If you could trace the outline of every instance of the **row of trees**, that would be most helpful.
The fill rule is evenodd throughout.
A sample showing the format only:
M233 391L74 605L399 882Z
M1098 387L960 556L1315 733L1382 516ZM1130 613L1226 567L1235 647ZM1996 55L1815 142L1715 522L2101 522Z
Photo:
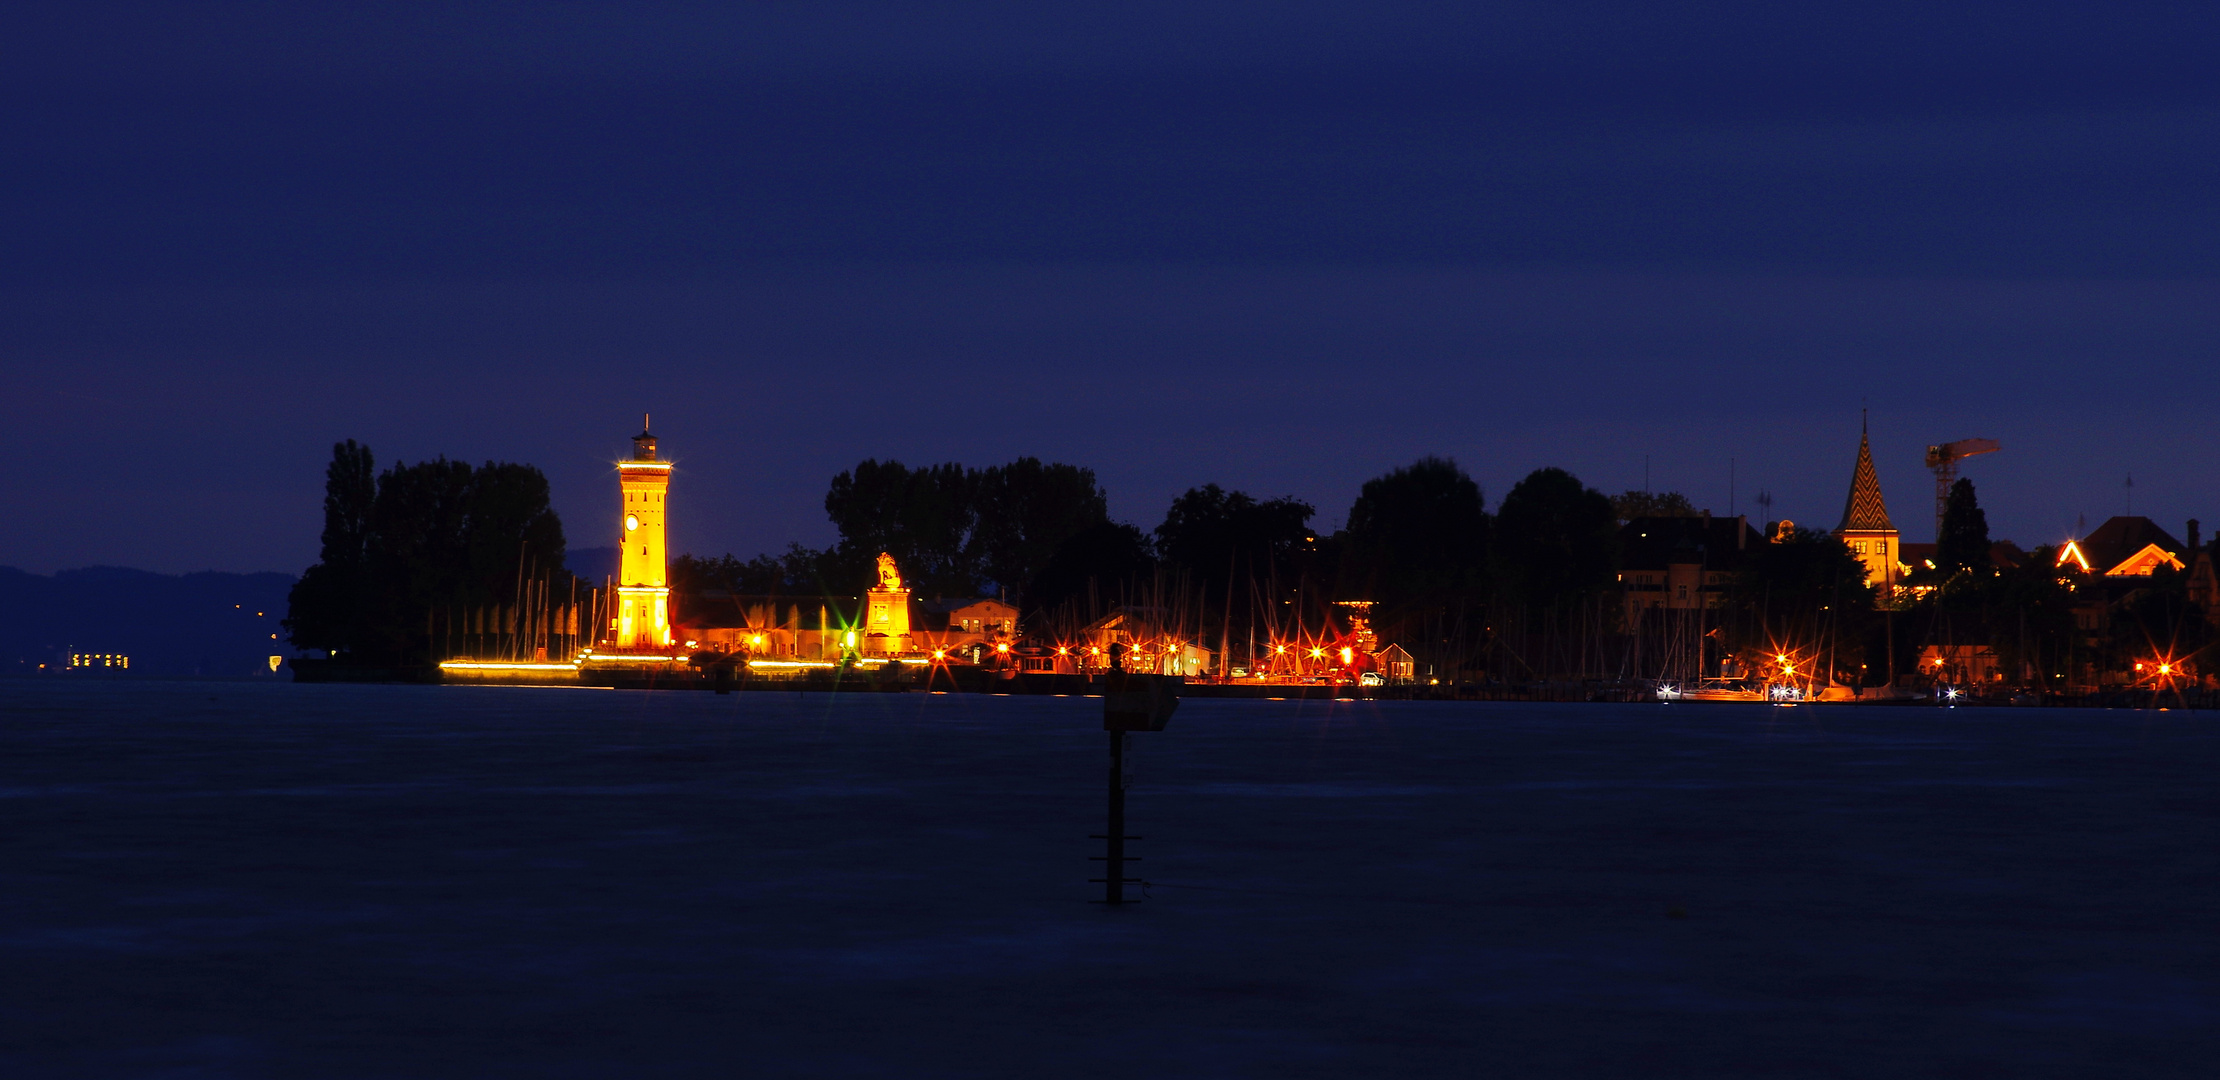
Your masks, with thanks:
M1028 459L988 470L868 461L834 479L826 504L841 540L822 552L795 545L778 557L682 559L674 577L680 588L718 587L737 592L856 593L870 584L870 557L891 550L922 593L955 596L998 591L1022 605L1032 626L1067 625L1101 613L1122 597L1164 597L1167 580L1197 636L1218 646L1347 620L1333 600L1375 601L1374 626L1447 677L1552 677L1631 672L1639 635L1663 632L1625 618L1619 600L1621 524L1634 518L1699 516L1689 499L1674 492L1604 495L1561 468L1539 468L1514 485L1492 511L1480 486L1452 460L1430 456L1367 481L1335 529L1319 529L1315 507L1294 498L1265 498L1207 483L1178 495L1151 530L1109 520L1091 470ZM1985 519L1969 480L1953 491L1933 568L1912 575L1919 599L1880 605L1859 560L1832 535L1802 528L1736 550L1723 605L1699 619L1700 654L1710 658L1793 649L1835 678L1872 683L1915 670L1922 645L1978 644L1995 648L2008 671L2044 671L2047 678L2143 652L2200 648L2201 631L2179 576L2161 572L2124 605L2095 648L2073 621L2079 583L2055 567L2055 551L2041 548L2018 566L1993 566Z
M414 464L398 463L379 473L371 449L349 440L336 445L328 470L319 561L307 569L293 588L285 624L294 645L368 663L413 664L432 659L435 639L458 612L498 607L513 610L525 596L566 594L574 586L564 568L565 540L561 522L550 506L548 480L535 466L492 462L477 466L441 458Z
M1221 644L1347 621L1334 600L1371 599L1382 631L1456 666L1458 656L1483 653L1499 622L1539 628L1572 621L1575 610L1593 610L1616 584L1619 513L1612 500L1559 468L1538 469L1513 487L1493 514L1479 485L1452 460L1430 456L1366 482L1337 529L1319 530L1314 506L1294 498L1263 498L1208 483L1178 495L1152 531L1107 519L1105 498L1090 469L1026 459L989 469L867 461L833 479L825 504L841 538L822 552L798 546L753 559L681 557L672 574L678 590L852 594L870 585L870 560L881 550L894 554L914 588L926 595L963 596L996 590L1020 604L1030 619L1067 623L1099 614L1122 596L1164 596L1167 580L1197 630ZM1687 503L1676 495L1651 499L1668 512Z
M1612 501L1561 469L1540 469L1512 489L1498 515L1489 515L1480 487L1451 460L1429 457L1365 483L1341 530L1322 537L1312 525L1316 508L1296 498L1261 498L1208 483L1177 496L1152 532L1107 520L1105 496L1091 469L1030 459L979 470L952 463L912 469L899 462L868 460L834 478L824 504L840 539L823 552L799 546L753 559L685 557L681 581L742 591L857 591L870 583L872 559L881 551L893 553L915 590L956 597L998 591L1032 611L1055 606L1083 590L1089 579L1105 584L1171 567L1202 594L1215 595L1252 581L1292 589L1324 587L1396 606L1504 593L1540 606L1608 586L1614 580L1618 521Z
M923 595L964 596L1002 594L1015 599L1023 595L1068 540L1108 524L1105 495L1091 469L1027 457L999 466L975 469L952 463L913 468L896 461L867 460L833 478L824 505L840 539L824 551L793 544L785 552L752 558L679 556L672 565L673 588L682 593L712 588L741 594L855 594L874 581L877 554L892 553L911 589Z

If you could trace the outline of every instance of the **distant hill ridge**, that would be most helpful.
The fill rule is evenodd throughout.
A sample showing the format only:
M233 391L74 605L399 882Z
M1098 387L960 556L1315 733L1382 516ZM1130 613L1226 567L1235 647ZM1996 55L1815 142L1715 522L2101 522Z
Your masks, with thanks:
M71 652L129 655L133 675L279 678L268 669L267 657L294 655L281 624L295 575L275 572L245 574L210 571L173 575L122 567L96 566L42 575L0 566L0 674L37 673L39 665L62 666Z

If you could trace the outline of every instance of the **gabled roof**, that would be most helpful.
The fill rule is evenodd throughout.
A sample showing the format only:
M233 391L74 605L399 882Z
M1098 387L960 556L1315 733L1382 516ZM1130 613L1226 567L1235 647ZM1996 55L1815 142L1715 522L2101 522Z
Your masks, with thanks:
M1867 435L1862 432L1851 485L1842 519L1835 532L1895 532L1887 513L1871 456Z
M2077 551L2093 573L2112 573L2138 557L2149 564L2147 549L2155 545L2165 554L2176 559L2187 551L2186 546L2167 533L2149 518L2140 516L2115 516L2106 521L2084 538L2072 542L2061 551L2060 562L2065 562ZM2125 573L2150 573L2147 564L2144 568L2121 571Z
M2175 553L2164 549L2157 542L2149 545L2107 571L2108 576L2149 576L2162 564L2177 570L2186 569L2185 565Z

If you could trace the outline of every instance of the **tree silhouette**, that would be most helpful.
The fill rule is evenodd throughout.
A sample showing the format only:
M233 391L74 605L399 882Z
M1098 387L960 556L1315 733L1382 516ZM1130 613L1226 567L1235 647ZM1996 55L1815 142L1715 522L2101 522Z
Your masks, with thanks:
M1698 512L1686 495L1678 492L1652 492L1629 490L1610 499L1617 518L1623 523L1641 517L1696 517Z
M570 575L562 568L566 545L560 520L550 505L548 483L539 469L526 465L489 462L479 468L441 458L413 465L398 463L372 479L371 451L350 440L336 445L327 478L325 538L319 562L307 570L293 592L286 621L293 644L375 663L421 663L430 660L433 612L519 603L519 580L543 581L549 595L570 589Z
M367 598L366 562L372 510L378 488L372 451L350 439L334 445L332 461L327 468L327 485L319 560L293 586L284 625L292 641L300 647L336 651L351 649L361 634Z
M1023 592L1027 614L1051 611L1070 601L1085 596L1091 583L1106 602L1118 597L1121 586L1147 577L1156 564L1146 535L1133 525L1104 520L1064 540Z
M1278 579L1291 585L1297 572L1293 561L1313 535L1307 524L1316 511L1308 504L1293 498L1257 499L1241 491L1227 491L1214 483L1191 489L1174 499L1154 534L1158 555L1167 563L1185 570L1189 582L1200 588L1207 604L1222 603L1229 583Z
M1106 498L1091 469L1023 457L1006 465L974 470L953 462L913 470L898 461L867 460L833 478L825 501L826 511L840 533L831 561L839 588L861 589L869 582L874 560L881 551L893 555L914 590L927 595L968 596L994 585L1016 595L1040 572L1065 540L1106 520Z
M1106 497L1091 469L1025 458L979 471L972 488L976 502L976 524L968 548L983 579L1005 589L1013 602L1022 602L1023 591L1067 540L1107 521Z
M1974 485L1970 479L1960 477L1949 490L1935 557L1936 568L1945 577L1967 569L1984 573L1992 569L1991 544L1985 513L1978 505Z
M1391 611L1423 605L1433 606L1477 596L1487 583L1490 523L1481 489L1452 459L1428 457L1365 482L1350 510L1342 546L1344 591L1354 599L1372 599Z
M1610 586L1616 573L1618 541L1617 520L1609 499L1560 468L1541 468L1530 474L1507 492L1495 519L1496 573L1509 597L1535 610L1559 605Z

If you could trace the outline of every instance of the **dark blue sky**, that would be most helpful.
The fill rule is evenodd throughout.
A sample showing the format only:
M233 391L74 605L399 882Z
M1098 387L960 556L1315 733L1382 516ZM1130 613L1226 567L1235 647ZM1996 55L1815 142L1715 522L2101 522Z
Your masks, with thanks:
M21 465L0 482L0 562L41 571L100 562L164 569L297 570L313 559L327 446L353 436L393 458L526 459L548 470L576 547L605 542L614 458L646 409L684 468L672 512L680 549L743 552L829 539L819 502L829 475L865 456L992 463L1027 453L1095 466L1119 516L1152 526L1173 493L1205 481L1312 500L1334 527L1362 480L1426 452L1457 456L1496 498L1526 470L1556 463L1611 491L1651 481L1727 513L1730 457L1742 510L1764 488L1777 514L1828 527L1839 515L1863 401L1897 524L1920 541L1932 530L1924 444L1986 434L2008 450L1970 463L1996 533L2033 545L2122 510L2129 472L2138 513L2219 519L2209 405L2220 388L2220 17L2210 5L1106 4L802 5L68 5L65 15L0 11L0 369L0 436Z

